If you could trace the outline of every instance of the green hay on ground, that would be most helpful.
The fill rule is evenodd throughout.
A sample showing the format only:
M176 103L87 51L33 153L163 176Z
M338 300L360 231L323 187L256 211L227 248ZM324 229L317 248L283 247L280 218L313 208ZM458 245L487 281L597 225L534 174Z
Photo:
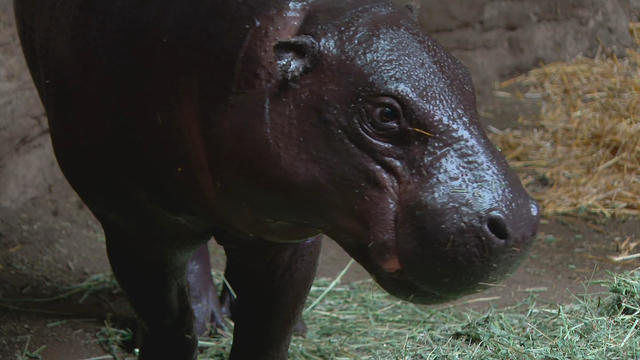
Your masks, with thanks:
M306 338L294 337L289 353L291 359L381 359L622 359L640 359L640 337L638 331L640 320L640 271L626 274L612 275L611 279L597 283L610 290L602 293L576 296L573 303L565 305L538 305L534 296L515 306L499 310L493 309L483 313L453 308L427 308L400 301L388 295L371 281L338 286L331 290L314 309L304 315L309 331ZM202 339L205 350L199 359L226 359L232 339L229 335ZM307 304L311 304L330 284L330 280L322 279L315 282Z
M306 338L294 337L289 353L292 360L313 359L331 360L362 359L396 360L437 359L640 359L640 269L632 272L612 275L607 280L595 281L585 285L585 294L575 296L573 303L562 305L538 304L534 295L514 306L502 309L491 309L482 313L450 306L437 308L419 306L393 298L371 281L340 285L335 280L321 279L315 281L306 305L316 304L303 315L309 330ZM202 359L227 359L232 340L229 333L201 339ZM115 353L117 344L130 341L131 331L114 329L108 322L106 327L95 336L108 352ZM92 294L114 284L109 276L97 276L77 287Z

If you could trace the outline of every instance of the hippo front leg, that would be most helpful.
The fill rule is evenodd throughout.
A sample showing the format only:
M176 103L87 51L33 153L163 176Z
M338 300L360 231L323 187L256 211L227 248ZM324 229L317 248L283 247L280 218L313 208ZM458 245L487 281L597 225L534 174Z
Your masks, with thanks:
M192 360L197 358L197 336L195 332L193 312L190 303L189 287L187 283L186 269L191 253L190 249L173 247L162 232L154 232L152 228L128 227L103 222L106 238L108 255L114 274L130 301L141 322L142 345L139 359L155 360L160 359Z
M234 319L234 340L229 360L255 359L260 360L282 360L288 358L288 348L294 328L300 318L304 303L315 275L320 250L321 240L317 237L298 243L274 243L263 241L249 241L237 239L226 234L216 235L217 240L224 246L227 256L227 262L225 274L227 280L237 297L233 303L231 311Z

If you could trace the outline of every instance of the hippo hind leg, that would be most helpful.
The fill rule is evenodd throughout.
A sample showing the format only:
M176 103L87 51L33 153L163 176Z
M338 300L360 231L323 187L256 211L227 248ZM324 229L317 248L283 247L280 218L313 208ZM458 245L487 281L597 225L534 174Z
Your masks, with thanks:
M197 336L195 332L194 317L190 301L190 294L187 278L187 265L195 248L206 240L198 240L193 234L179 230L175 230L165 225L158 227L140 220L134 224L112 221L103 216L98 215L105 232L108 256L115 276L127 296L140 320L142 340L140 359L173 359L188 360L197 358Z
M194 252L189 261L187 267L187 279L189 287L192 308L194 313L196 333L199 335L206 335L210 329L226 331L228 327L224 319L225 315L223 313L215 284L211 274L211 266L207 244L203 244Z
M258 360L282 360L287 359L289 345L294 329L301 319L301 313L315 274L320 250L321 239L317 237L298 243L274 243L257 240L245 240L234 237L226 233L216 233L215 238L225 249L227 260L225 276L237 298L231 302L231 314L234 321L234 339L229 360L253 359Z

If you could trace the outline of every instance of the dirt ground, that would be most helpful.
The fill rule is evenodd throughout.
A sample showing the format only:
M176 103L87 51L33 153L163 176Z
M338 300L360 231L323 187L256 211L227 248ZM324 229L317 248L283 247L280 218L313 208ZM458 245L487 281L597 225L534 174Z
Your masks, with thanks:
M18 207L0 206L0 299L36 299L60 294L92 275L108 272L109 268L105 253L104 236L98 224L60 174L55 172L50 174L39 174L49 186L46 194L34 195ZM541 302L570 302L574 295L584 292L582 282L605 277L608 270L617 272L638 267L640 262L613 263L608 257L618 255L626 242L640 241L640 219L620 220L559 216L543 220L537 240L529 256L513 276L500 286L483 293L461 299L460 304L477 298L500 297L492 303L499 306L514 303L535 291ZM0 301L0 359L107 359L106 353L97 340L96 334L108 320L118 325L131 319L127 303L120 293L100 292L81 301L81 294L54 301L41 302L27 301ZM518 126L518 117L535 118L540 105L531 99L523 101L501 97L488 97L481 105L481 113L485 122L499 128ZM0 51L11 61L0 63L0 75L25 77L23 62L17 49L15 34L6 26L0 35ZM15 107L17 101L32 114L35 122L43 119L33 88L26 81L21 94L11 93L0 84L0 107ZM332 240L324 239L319 276L333 277L343 269L349 258ZM212 243L211 250L214 267L221 270L224 260L221 249ZM344 281L351 281L369 277L361 267L353 266ZM14 165L1 171L20 171L19 164ZM479 310L489 305L488 301L474 304ZM50 151L47 147L48 161L54 161ZM590 291L601 290L595 285Z

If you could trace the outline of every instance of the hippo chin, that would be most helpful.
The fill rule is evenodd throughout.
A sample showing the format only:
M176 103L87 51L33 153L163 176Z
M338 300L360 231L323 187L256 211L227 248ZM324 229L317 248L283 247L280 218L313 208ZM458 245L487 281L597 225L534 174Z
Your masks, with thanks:
M321 233L331 236L391 294L416 303L442 302L480 289L483 284L497 281L515 268L537 232L538 209L479 126L471 79L466 69L423 32L405 9L397 9L385 1L346 0L157 1L115 0L101 2L16 0L16 17L25 56L48 116L55 153L65 176L104 227L111 266L141 321L143 337L140 359L196 359L197 336L210 324L224 328L224 316L229 312L235 323L231 359L286 359L290 339L315 273L320 243L314 236ZM213 235L228 255L225 275L234 291L224 288L221 305L210 276L206 242Z

